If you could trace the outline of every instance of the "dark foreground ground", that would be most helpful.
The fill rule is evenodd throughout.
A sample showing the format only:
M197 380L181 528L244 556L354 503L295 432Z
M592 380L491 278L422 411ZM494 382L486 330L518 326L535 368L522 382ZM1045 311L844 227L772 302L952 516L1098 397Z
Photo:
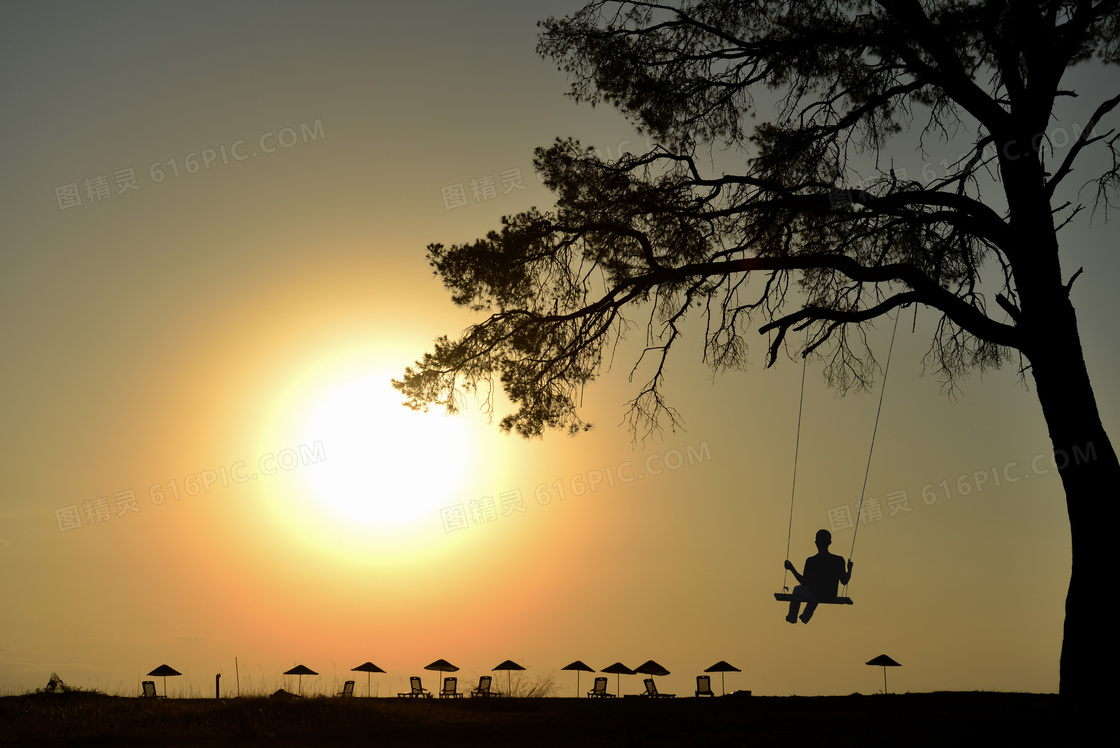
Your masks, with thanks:
M971 745L1061 746L1079 743L1078 715L1066 713L1054 694L947 693L830 697L767 697L732 695L711 699L478 699L413 701L397 699L261 698L149 700L88 694L36 694L0 698L0 746L84 745L89 746L404 746L411 748L475 746L615 746L626 748L661 746L892 746L899 747Z

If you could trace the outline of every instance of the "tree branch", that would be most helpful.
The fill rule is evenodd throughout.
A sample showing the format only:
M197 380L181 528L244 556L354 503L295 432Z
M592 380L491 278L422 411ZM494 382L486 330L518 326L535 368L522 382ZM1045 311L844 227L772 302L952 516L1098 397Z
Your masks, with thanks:
M1107 137L1112 131L1096 137L1090 137L1096 126L1104 116L1120 103L1120 93L1099 105L1065 158L1057 171L1046 184L1046 192L1048 197L1052 197L1058 185L1072 170L1072 165L1079 154L1084 147Z

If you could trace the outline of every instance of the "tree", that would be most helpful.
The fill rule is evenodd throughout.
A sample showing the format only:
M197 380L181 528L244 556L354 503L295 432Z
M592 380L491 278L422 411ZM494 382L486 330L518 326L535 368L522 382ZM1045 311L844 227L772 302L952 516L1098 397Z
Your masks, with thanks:
M768 366L788 347L787 332L805 330L803 354L823 358L831 383L842 390L869 385L877 366L864 336L867 323L913 304L939 316L926 361L950 387L966 371L1014 364L1034 386L1060 466L1071 528L1073 557L1061 661L1061 694L1080 696L1090 688L1082 667L1114 650L1096 618L1094 590L1111 589L1108 551L1120 465L1100 418L1085 364L1070 292L1080 270L1067 277L1061 266L1059 231L1084 208L1066 180L1092 154L1100 168L1089 184L1106 213L1120 183L1120 136L1097 130L1120 96L1101 101L1068 148L1058 150L1046 135L1059 100L1077 95L1060 87L1064 73L1079 63L1120 63L1120 0L784 0L686 0L677 8L656 2L598 1L566 18L543 21L538 51L568 72L575 100L614 105L658 146L608 162L570 138L536 150L535 166L556 198L556 209L504 217L500 229L471 244L428 246L429 261L459 304L491 313L456 340L444 338L395 384L415 409L438 403L455 410L463 393L498 379L517 410L501 419L501 428L531 438L552 427L575 432L587 427L577 412L575 394L597 374L636 314L647 315L645 351L654 373L629 404L630 426L642 433L678 418L660 392L668 356L687 314L701 315L706 324L705 360L718 371L743 366L749 324L768 336ZM919 182L889 167L889 147L917 127L922 143L967 141L961 155ZM756 96L766 90L780 95L772 115L754 124ZM743 154L739 173L714 170L716 152Z

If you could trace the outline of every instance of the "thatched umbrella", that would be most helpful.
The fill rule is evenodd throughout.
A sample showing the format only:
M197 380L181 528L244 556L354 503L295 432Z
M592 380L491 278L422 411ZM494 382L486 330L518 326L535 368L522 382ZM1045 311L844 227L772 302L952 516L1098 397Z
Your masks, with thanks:
M635 673L647 674L653 676L664 676L670 674L668 670L654 660L649 660L634 669Z
M166 698L167 694L166 683L166 676L178 676L182 674L173 668L165 664L163 664L147 674L150 676L162 676L164 684L164 697Z
M302 665L297 665L283 674L288 675L295 674L299 676L299 680L298 691L299 695L302 695L302 675L306 674L309 675L318 675L318 673Z
M885 654L881 654L866 663L867 665L883 667L884 685L884 694L887 693L886 667L897 667L901 665Z
M444 659L439 659L427 665L424 669L440 672L441 674L445 672L456 672L460 669ZM443 685L441 681L438 691L442 691Z
M371 695L371 673L385 673L385 671L372 663L368 661L358 666L351 669L352 671L363 672L367 672L367 697Z
M511 671L516 670L524 670L526 668L508 659L491 669L495 671L502 670L507 670L507 695L512 697L511 678Z
M621 662L617 662L601 670L601 672L616 674L616 694L620 696L620 674L626 674L630 675L635 674L635 671L622 664Z
M651 676L651 680L659 675L664 676L669 674L668 670L654 660L648 660L633 670L636 673L646 674Z
M707 669L703 672L721 672L721 686L723 691L723 695L726 695L724 676L725 672L741 672L741 670L731 665L725 661L720 661Z
M560 669L565 670L573 670L577 672L577 699L580 695L579 684L579 671L592 672L596 672L582 661L578 660Z

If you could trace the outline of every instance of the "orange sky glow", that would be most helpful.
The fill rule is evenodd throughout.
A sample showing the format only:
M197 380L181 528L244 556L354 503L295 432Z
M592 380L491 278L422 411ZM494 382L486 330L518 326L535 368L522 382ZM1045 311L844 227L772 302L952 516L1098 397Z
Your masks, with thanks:
M454 335L478 318L454 306L425 261L426 244L473 241L498 225L499 216L554 203L532 170L532 148L570 134L606 153L643 150L645 142L615 110L577 105L565 97L565 77L534 52L538 19L575 12L582 2L472 3L5 4L0 11L0 90L4 96L2 321L4 498L0 505L0 695L43 687L53 671L69 684L132 695L148 671L165 662L185 674L166 683L171 696L209 696L218 673L226 693L297 688L282 672L301 663L321 673L302 680L303 693L335 693L367 659L387 671L370 679L375 696L399 692L438 657L460 666L460 684L472 683L506 658L521 663L527 680L553 676L559 696L576 696L576 676L559 669L578 658L596 668L655 659L670 670L659 690L691 695L696 676L721 659L737 666L726 687L774 695L872 693L882 688L882 672L863 663L884 652L904 665L889 676L892 691L981 690L1056 692L1070 543L1063 496L1037 400L1012 369L975 375L952 400L921 366L936 318L907 310L899 325L848 590L856 605L821 608L810 625L789 626L778 601L786 549L801 368L792 360L764 369L765 338L752 339L749 370L715 375L701 362L703 319L692 319L669 371L666 391L685 428L636 443L622 421L642 375L628 381L642 326L620 348L615 365L583 393L587 434L528 441L502 434L477 401L456 417L408 411L388 384L443 334ZM837 397L812 364L807 373L790 557L800 568L820 527L833 529L835 552L848 557L880 391ZM1089 366L1107 429L1117 422L1116 258L1099 215L1068 229L1068 274L1085 266L1074 292ZM917 174L932 157L901 150L894 163ZM884 361L892 330L884 320L869 335ZM1086 70L1078 80L1087 91L1104 90L1103 72ZM622 677L623 693L641 691L640 676Z

